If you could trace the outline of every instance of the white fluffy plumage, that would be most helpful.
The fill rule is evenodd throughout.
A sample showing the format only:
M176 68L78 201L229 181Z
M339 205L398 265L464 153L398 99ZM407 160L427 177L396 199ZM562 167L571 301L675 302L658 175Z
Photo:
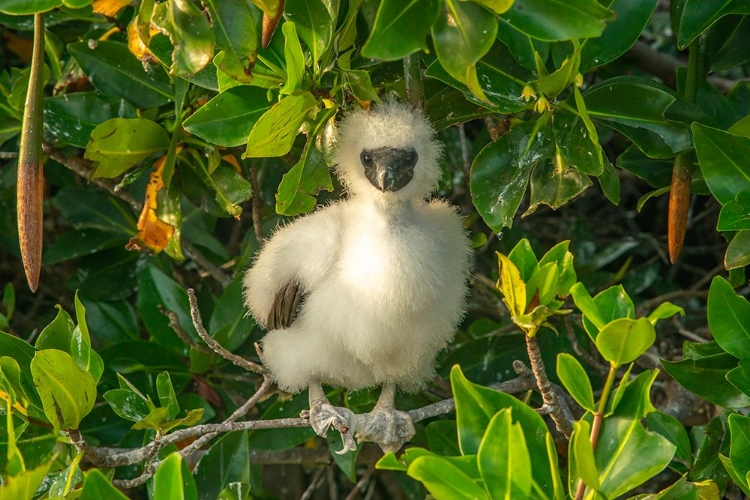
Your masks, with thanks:
M391 102L370 111L353 111L337 127L336 172L348 191L348 197L284 225L267 241L244 280L246 302L253 317L264 327L279 292L287 283L296 283L304 296L295 319L289 327L270 330L262 340L262 359L281 388L294 393L317 383L360 389L380 385L416 390L433 375L435 355L451 340L464 309L470 249L461 218L453 207L443 200L425 200L437 186L441 146L425 116L405 105ZM415 150L418 156L410 183L394 191L377 189L366 177L361 152L382 148Z

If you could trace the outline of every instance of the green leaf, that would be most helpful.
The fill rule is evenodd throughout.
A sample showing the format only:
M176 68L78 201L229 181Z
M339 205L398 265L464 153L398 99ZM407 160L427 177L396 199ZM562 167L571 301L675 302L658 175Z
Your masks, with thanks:
M596 411L592 387L588 375L578 360L568 353L560 353L557 357L557 365L556 369L558 377L565 388L581 407L592 412Z
M284 11L287 19L295 24L298 34L307 46L316 69L318 63L329 48L333 37L334 21L331 14L321 0L286 0Z
M581 42L581 66L580 70L583 74L591 69L608 63L616 59L627 51L638 39L654 11L658 0L607 0L604 4L614 13L614 17L606 26L601 36L587 39Z
M584 317L583 319L584 327L586 327L586 319L593 325L593 329L585 328L592 340L596 340L597 333L607 324L607 320L603 316L596 303L592 298L583 284L579 282L573 285L570 290L576 307L583 313Z
M282 27L282 31L285 39L284 50L286 69L286 81L280 92L282 94L290 94L302 85L305 73L305 69L304 56L294 23L290 22L285 22Z
M317 101L313 95L306 91L297 91L285 97L264 113L253 126L247 141L247 147L244 157L253 158L282 156L289 152L299 131L300 126L307 116L308 112L316 106Z
M511 8L500 17L511 26L531 37L541 40L551 42L600 36L605 27L605 22L613 18L613 13L594 0L516 0Z
M483 488L478 485L467 475L457 467L449 462L446 458L437 456L421 456L412 462L407 471L409 476L420 481L435 498L448 498L458 500L490 500Z
M53 321L44 328L37 338L35 343L35 347L40 350L45 349L55 349L70 353L71 339L75 325L70 316L62 307L57 305L58 313Z
M223 55L220 60L214 59L214 63L224 72L237 81L244 83L250 83L253 77L252 70L255 63L257 48L257 40L256 23L253 17L251 8L245 0L208 0L203 4L207 6L211 15L212 27L218 49L223 51Z
M66 186L55 196L53 203L66 219L71 224L77 229L93 228L123 236L130 236L136 232L136 220L129 207L120 200L106 193L75 186Z
M149 406L148 401L139 394L128 389L114 389L106 392L103 396L114 412L122 418L130 421L137 422L146 418L152 410Z
M136 118L136 109L128 102L120 98L100 94L96 92L77 92L59 96L49 97L44 100L44 120L45 128L59 140L68 144L81 148L85 148L89 140L91 133L97 125L113 118Z
M231 483L240 482L250 482L250 466L247 458L250 452L247 432L236 432L226 434L215 441L202 457L196 466L194 473L196 484L203 498L214 498Z
M675 452L675 446L662 436L645 430L639 420L616 417L604 419L595 455L600 484L599 492L609 498L615 498L631 490L657 474L668 465Z
M735 199L724 204L720 212L717 227L717 231L729 231L750 230L750 191L742 191L737 194Z
M573 83L579 73L580 59L580 50L574 49L573 53L569 56L565 58L558 68L554 72L540 76L530 84L548 98L555 98L572 83Z
M570 293L570 289L577 279L573 262L574 258L572 253L568 251L570 241L566 240L557 244L544 254L536 267L540 268L548 263L552 262L556 263L560 275L557 287L556 294L561 297L565 297Z
M243 85L228 89L210 100L183 122L185 130L214 144L230 147L239 146L247 142L247 137L260 117L272 107L268 99L267 93L264 89Z
M0 12L6 13L14 16L19 15L31 15L39 12L43 12L51 10L62 5L62 0L4 0L0 5Z
M566 204L571 200L579 195L594 183L578 170L566 164L562 157L556 156L553 160L543 159L533 170L530 179L530 206L523 215L523 218L535 212L538 207L543 204L548 206L555 210Z
M169 146L170 139L163 127L155 122L141 118L128 119L124 118L114 118L97 126L91 133L91 140L83 157L94 162L96 166L92 177L114 178L119 176L135 165L156 153L166 151Z
M717 354L696 359L686 359L679 361L671 361L661 360L662 365L666 372L685 388L703 398L713 403L726 408L742 408L750 405L750 397L744 394L727 380L726 376L729 371L737 367L737 359L729 354Z
M567 108L562 108L554 115L552 125L557 151L566 165L574 168L583 174L597 176L601 175L604 169L605 157L597 137L592 136L582 115L577 115L567 110Z
M168 77L160 67L153 67L150 72L145 70L141 62L132 55L125 44L119 42L99 40L91 43L85 41L69 44L67 48L69 52L87 75L91 83L103 94L121 97L130 102L138 108L143 109L164 105L172 100L174 91Z
M243 296L242 280L238 277L229 284L215 305L208 323L208 330L212 336L230 351L234 351L243 344L254 328L255 322L251 316L246 314Z
M709 292L707 310L709 326L716 342L727 352L740 359L750 358L750 303L744 298L736 294L731 285L722 277L716 276L712 280Z
M529 241L527 238L522 238L511 251L508 255L508 259L515 265L519 272L523 282L528 282L538 268L538 261L536 257Z
M682 11L679 20L679 29L675 31L678 33L677 41L677 45L680 50L684 49L699 35L720 18L729 14L750 14L750 4L743 0L721 0L717 2L707 2L699 0L685 0L682 6Z
M104 371L104 366L101 357L91 348L90 343L85 340L80 325L73 330L69 348L69 352L80 369L85 371L91 375L95 383L98 383Z
M527 302L524 306L524 311L533 299L534 295L538 294L539 305L548 306L555 299L560 273L556 262L550 262L541 267L526 284L526 292Z
M750 396L750 360L745 359L740 361L738 366L727 372L726 379L734 386L745 394Z
M281 215L293 216L313 210L317 201L316 196L320 190L333 191L333 186L328 167L323 156L309 140L299 161L282 179L277 194L276 212Z
M506 498L528 498L531 490L531 461L523 432L519 422L513 423L511 415L512 409L499 410L491 420L479 447L477 459L480 472L486 488L491 498L495 499Z
M50 461L45 463L34 469L30 470L26 470L14 476L3 476L3 485L0 485L0 500L11 500L28 499L33 498L35 493L44 480L50 467L54 463Z
M622 318L610 322L600 331L595 340L597 348L603 357L608 361L618 366L634 361L654 343L656 336L655 328L646 317L635 320L628 318Z
M215 40L210 24L201 11L189 0L168 0L167 2L155 4L151 20L153 26L169 37L173 45L171 73L182 76L193 76L211 62L214 50Z
M91 375L78 367L73 359L68 353L53 349L36 352L31 364L31 370L34 382L42 402L45 415L54 424L56 429L76 429L80 423L81 419L91 411L96 399L96 383Z
M405 5L401 0L385 0L380 3L369 37L362 48L362 54L366 57L388 61L398 60L418 50L427 50L426 35L438 16L438 0L412 0Z
M730 414L728 419L731 442L729 456L732 467L737 474L741 479L746 478L750 470L750 418L737 414ZM748 487L747 478L742 484L747 488Z
M427 425L426 430L430 450L442 456L460 456L461 454L457 439L457 426L455 421L451 420L438 420Z
M663 436L676 446L675 458L680 459L687 465L692 465L692 455L690 439L684 425L680 421L668 414L657 411L649 413L646 417L647 425L650 430Z
M634 379L628 382L620 397L617 401L613 401L612 407L615 415L636 419L642 419L656 410L650 399L650 390L660 370L647 370L637 375Z
M498 259L499 278L497 287L503 295L503 300L513 318L525 314L526 306L531 297L527 297L527 286L521 279L520 272L512 262L505 256L498 252L496 252Z
M198 492L194 479L180 453L176 452L171 454L161 463L154 476L154 484L153 497L162 500L198 500Z
M750 264L750 231L742 230L737 233L732 239L726 251L724 262L724 267L729 270L741 268Z
M595 460L594 451L590 441L591 428L589 422L585 420L580 420L573 423L574 430L569 444L570 470L569 478L570 484L569 489L571 492L576 490L576 481L579 477L589 488L600 489L599 477L599 473L596 467Z
M659 320L666 319L675 315L676 314L685 315L684 309L670 302L663 302L647 316L648 320L655 326Z
M91 469L85 473L81 495L78 500L100 500L105 498L109 500L127 500L127 497L109 481L99 469Z
M591 316L593 314L579 306L576 296L577 294L581 300L585 300L580 296L582 285L577 285L577 293L574 297L575 304L584 312L583 326L591 338L595 339L598 332L604 325L616 319L625 318L635 319L635 306L625 290L621 285L613 286L604 290L595 296L592 300L602 324L597 324Z
M451 385L456 403L456 413L460 448L463 455L472 455L478 451L490 421L499 410L512 407L512 419L521 425L530 457L536 457L531 463L533 485L532 489L545 492L553 490L553 481L549 462L537 459L548 455L546 442L549 431L544 421L533 409L512 396L471 383L464 376L459 366L455 365L451 371Z
M483 101L487 101L478 79L476 64L493 46L498 26L493 15L475 3L452 0L446 0L445 9L439 13L438 18L432 26L432 37L438 59L443 67L451 76L467 86L470 91L478 98Z
M638 77L624 76L609 79L591 87L584 95L586 107L591 117L629 137L642 151L653 157L670 157L677 153L689 150L692 146L688 126L684 123L668 120L667 113L673 106L677 109L692 108L670 89L652 80Z
M528 183L531 170L538 161L553 154L552 132L545 123L545 117L537 121L524 123L513 128L497 140L481 150L472 164L470 183L473 204L489 227L497 233L504 227L512 227L513 218L521 203Z
M168 410L167 415L169 419L174 419L177 415L180 409L174 389L168 372L164 371L158 375L156 381L157 392L159 397L160 405Z
M704 43L705 49L706 67L715 72L730 69L736 66L744 64L750 59L750 54L744 50L745 42L750 34L750 17L740 15L738 16L725 16L712 25L708 32Z
M241 482L234 482L227 485L220 493L217 500L250 500L251 485L249 483Z
M734 200L736 195L742 191L750 191L750 168L747 164L746 159L750 153L750 137L731 134L727 132L696 123L692 126L696 152L703 176L713 196L723 205Z

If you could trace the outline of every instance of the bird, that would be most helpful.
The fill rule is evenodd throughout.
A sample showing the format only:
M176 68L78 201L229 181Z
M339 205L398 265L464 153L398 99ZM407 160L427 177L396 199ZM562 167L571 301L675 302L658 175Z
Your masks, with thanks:
M251 315L267 331L261 341L261 359L282 391L296 393L308 388L310 409L307 415L315 432L323 437L331 427L342 433L343 453L356 449L358 440L377 442L384 451L396 451L415 434L410 414L395 409L394 399L397 389L415 393L434 375L435 356L451 341L465 310L471 248L458 209L441 199L432 197L442 173L439 162L444 151L436 133L421 110L391 99L368 109L353 109L336 126L334 169L345 190L346 196L278 228L262 247L244 278L244 299ZM326 397L322 384L342 387L352 391L381 386L381 392L372 412L357 415L345 408L333 406Z

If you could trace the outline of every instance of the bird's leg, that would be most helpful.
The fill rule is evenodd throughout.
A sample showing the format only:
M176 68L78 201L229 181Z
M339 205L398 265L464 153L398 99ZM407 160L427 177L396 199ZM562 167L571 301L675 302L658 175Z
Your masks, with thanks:
M320 383L314 381L309 384L309 406L310 404L309 417L310 425L318 435L325 437L328 430L332 427L341 434L342 440L344 447L337 453L341 454L351 451L356 450L357 446L353 436L355 431L356 423L355 415L348 409L331 405L326 396Z
M356 430L358 439L377 443L384 452L395 452L402 447L404 443L413 437L415 433L413 422L408 413L395 409L394 401L396 389L395 385L385 385L382 389L378 400L372 412L362 416Z

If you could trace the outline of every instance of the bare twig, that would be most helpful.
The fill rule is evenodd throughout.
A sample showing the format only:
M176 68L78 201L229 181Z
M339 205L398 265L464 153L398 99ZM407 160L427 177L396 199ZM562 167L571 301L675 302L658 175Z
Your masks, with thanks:
M365 473L363 475L357 482L352 490L347 496L344 500L353 500L357 497L360 492L364 490L371 478L375 470L375 464L369 466Z
M321 467L315 474L312 480L300 498L300 500L309 500L313 495L315 491L325 479L325 474L328 467Z
M194 325L201 339L208 345L210 349L235 365L244 369L258 373L264 376L269 372L262 366L232 353L219 344L214 338L208 335L202 323L196 297L194 290L191 288L187 290L190 306L191 317Z
M211 262L192 244L186 240L182 240L181 245L185 253L190 259L194 261L196 265L217 281L225 289L231 282L231 277L222 271L221 268L215 265Z
M562 403L557 394L554 390L546 374L545 368L535 335L525 335L528 354L532 371L535 378L544 403L543 409L547 409L558 430L564 435L569 438L572 433L572 421L567 418L562 409Z
M213 354L213 351L207 347L198 343L184 331L179 323L179 320L175 312L165 310L160 303L159 308L160 312L168 318L170 327L185 344L198 351L205 353Z

